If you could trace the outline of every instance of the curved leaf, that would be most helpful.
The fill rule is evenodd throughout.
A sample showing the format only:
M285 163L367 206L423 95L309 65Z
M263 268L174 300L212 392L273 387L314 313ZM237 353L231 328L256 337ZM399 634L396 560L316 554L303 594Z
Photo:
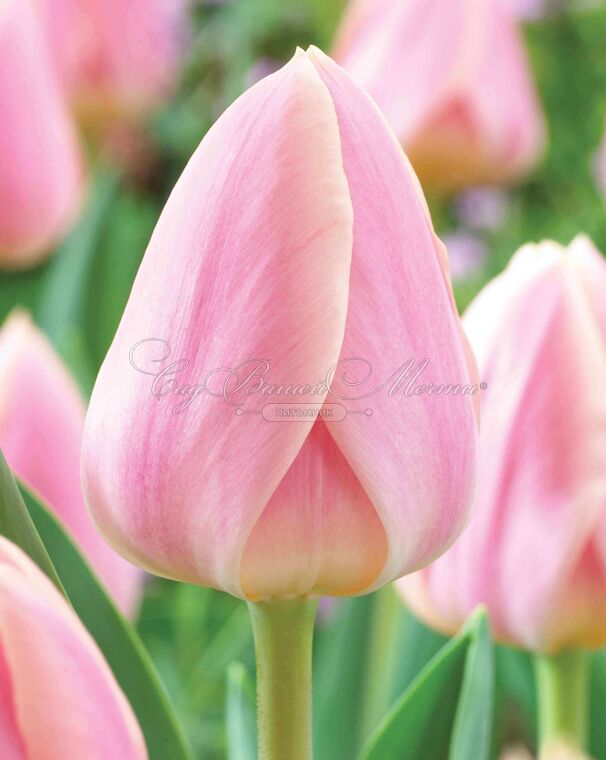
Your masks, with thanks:
M467 755L456 754L472 745L469 732L475 726L480 732L477 743L472 746L482 748L489 742L491 707L487 714L477 709L476 696L479 681L487 674L482 668L490 662L489 677L484 693L489 695L488 704L492 706L492 649L488 637L485 612L474 613L464 630L444 646L418 675L381 723L362 752L361 760L383 760L394 757L405 757L409 760L443 760L447 757L480 760L484 757L473 750ZM468 718L466 711L473 708L475 714ZM454 741L454 749L450 750L451 736Z
M63 593L64 590L48 554L33 523L12 473L2 453L0 451L0 535L4 536L22 549L58 587Z

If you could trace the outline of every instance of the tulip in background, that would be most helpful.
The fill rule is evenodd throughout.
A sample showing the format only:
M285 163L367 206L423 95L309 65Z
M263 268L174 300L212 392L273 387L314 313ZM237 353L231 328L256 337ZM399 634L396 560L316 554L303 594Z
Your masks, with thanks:
M575 650L606 646L606 393L606 313L603 295L606 290L606 262L587 238L578 236L567 249L553 242L525 246L514 256L506 270L484 288L465 314L464 325L488 388L482 399L481 457L474 519L458 542L433 565L398 583L406 600L421 618L444 632L454 632L478 603L487 605L495 638L543 654L538 670L540 686L550 695L542 733L569 733L581 749L586 695L583 655ZM558 696L566 702L558 716Z
M338 31L334 46L334 56L374 98L407 152L424 186L448 191L472 184L515 181L529 171L540 157L544 140L544 124L521 36L507 3L496 0L352 0Z
M45 501L68 529L124 613L133 615L137 607L142 579L141 571L116 554L102 539L85 507L80 488L80 451L84 421L84 403L73 380L47 340L25 313L13 311L0 332L0 447L16 475Z
M73 223L81 202L82 190L82 172L76 133L62 96L61 90L50 61L43 34L31 0L7 0L0 6L0 101L2 105L2 120L0 132L0 267L23 268L35 263L51 250Z
M176 79L185 35L188 0L53 0L40 0L40 7L55 64L68 97L81 114L106 117L110 114L135 115L154 106L169 94Z
M418 181L375 105L332 60L313 47L250 89L229 108L205 137L173 191L150 242L117 333L97 379L87 419L83 451L83 483L87 502L109 543L128 558L161 575L222 589L250 601L257 647L261 758L298 760L310 754L309 654L316 596L365 593L422 566L443 552L465 525L473 490L476 455L476 422L472 395L389 397L385 389L365 399L343 401L349 411L343 421L267 421L257 412L268 399L243 393L240 414L225 399L201 392L184 412L174 413L179 397L168 391L186 383L202 383L209 371L267 358L274 383L319 384L336 362L358 357L357 373L350 367L349 380L373 368L365 390L385 382L409 358L431 358L423 382L470 384L474 373L451 293L444 248L435 236ZM162 380L163 393L152 396L152 375L177 360L188 360L183 372ZM161 353L136 354L137 373L128 356L141 340L165 340ZM324 404L335 400L324 391L316 395L286 399ZM346 396L360 396L360 386L348 387Z
M50 581L19 548L0 536L0 754L3 760L85 760L146 760L147 753L140 729L129 705L95 643L66 601Z

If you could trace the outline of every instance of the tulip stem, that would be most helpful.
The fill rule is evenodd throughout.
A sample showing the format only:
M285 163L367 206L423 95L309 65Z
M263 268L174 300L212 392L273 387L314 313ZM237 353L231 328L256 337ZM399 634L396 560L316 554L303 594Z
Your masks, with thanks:
M311 695L312 676L311 671L312 640L317 601L299 598L264 602L250 602L249 606L254 634L257 669L257 720L258 726L259 760L310 760L312 756Z
M539 716L539 743L542 756L547 745L558 740L567 742L580 751L585 750L587 738L587 721L589 686L589 658L585 652L578 650L568 650L556 655L539 655L535 658Z

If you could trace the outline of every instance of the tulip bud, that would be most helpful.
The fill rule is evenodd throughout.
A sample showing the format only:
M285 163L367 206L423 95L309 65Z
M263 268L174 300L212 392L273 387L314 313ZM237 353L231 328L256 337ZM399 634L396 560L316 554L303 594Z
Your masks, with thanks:
M466 312L463 323L478 358L481 376L488 384L482 407L481 453L475 517L461 539L433 565L399 584L411 608L423 619L445 632L454 632L478 602L487 606L497 639L549 654L565 648L599 647L606 644L606 469L603 462L606 449L606 314L603 295L606 290L606 262L587 238L579 237L566 249L552 242L524 246L513 258L505 271L486 286Z
M557 740L548 744L541 752L539 756L539 760L592 760L589 756L574 746L565 741L557 741Z
M548 745L540 754L539 760L591 760L588 756L576 748L566 743L555 742ZM533 760L533 756L523 746L513 746L505 749L499 756L499 760Z
M0 6L0 101L2 105L2 118L0 125L0 267L21 268L35 264L66 233L79 209L82 191L82 174L75 130L68 114L48 56L40 26L30 0L7 0Z
M373 103L335 63L314 48L299 52L285 67L254 85L225 112L203 140L171 194L147 250L115 338L99 374L88 413L83 450L83 479L86 500L101 530L119 552L159 574L223 589L249 599L311 594L345 595L368 591L424 564L447 547L465 524L474 481L476 433L473 395L390 394L394 374L409 357L431 360L421 382L470 384L466 349L452 297L443 248L435 236L416 177Z
M138 602L141 580L141 572L114 552L100 536L84 504L80 486L80 451L84 421L84 404L73 380L47 340L24 313L14 311L0 331L0 444L9 465L18 477L44 500L65 525L124 612L132 615Z
M5 538L0 536L0 696L2 708L0 745L4 759L37 758L51 760L67 758L145 760L147 754L142 734L130 707L95 643L66 601L48 579L20 549Z
M336 38L335 57L374 98L402 143L424 185L449 190L472 184L513 181L528 172L539 158L544 140L544 126L521 38L511 11L502 0L466 0L459 2L447 0L352 0Z
M111 113L123 116L136 114L153 106L168 94L175 82L184 38L188 5L187 0L81 0L41 0L41 10L56 65L67 93L83 116L107 117Z

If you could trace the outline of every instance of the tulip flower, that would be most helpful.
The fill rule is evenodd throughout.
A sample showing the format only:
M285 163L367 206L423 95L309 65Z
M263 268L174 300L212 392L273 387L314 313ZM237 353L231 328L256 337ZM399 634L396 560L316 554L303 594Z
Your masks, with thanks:
M25 313L13 311L0 332L0 446L10 466L18 477L45 501L66 527L124 612L133 615L137 605L141 582L141 572L113 551L100 536L84 504L80 484L80 453L85 411L83 401L73 380L50 344Z
M5 0L0 11L0 100L3 114L0 128L0 267L23 268L35 263L48 253L67 231L74 220L80 205L82 193L82 175L77 138L49 57L40 25L30 0Z
M424 185L450 191L470 184L510 182L529 172L540 156L544 140L543 121L522 41L511 10L503 0L468 0L458 3L446 0L352 0L338 31L334 47L335 57L374 98L402 143Z
M81 112L104 116L112 112L125 115L136 114L153 106L169 93L176 79L186 24L187 2L182 0L81 0L77 3L72 0L41 0L41 10L56 65L67 93Z
M66 601L48 579L20 549L5 538L0 536L0 685L1 715L0 750L3 760L62 760L66 758L145 760L147 754L142 734L130 707L95 643Z
M606 447L606 323L603 296L606 286L606 261L587 238L579 237L566 249L553 242L525 246L514 256L505 271L483 289L464 316L464 326L478 358L480 373L489 386L482 398L481 455L474 521L451 549L431 566L398 583L409 605L423 620L447 633L454 632L478 602L487 606L496 639L516 645L560 659L563 667L573 670L568 659L576 649L606 646L606 469L603 464ZM575 695L568 702L581 704L585 686L578 682L559 691ZM540 679L554 680L542 667Z
M224 590L270 608L274 600L284 600L286 620L292 599L364 593L429 562L452 542L466 522L474 484L476 429L468 356L450 288L444 249L435 236L417 179L375 105L329 57L312 48L253 86L225 112L203 140L171 194L148 247L118 331L99 374L88 411L83 449L83 480L86 500L102 532L120 553L155 573ZM390 395L383 385L407 359L431 360L422 383L456 383L469 389L461 395ZM283 720L304 732L263 757L304 758L309 740L302 717L289 721L289 706L282 705ZM236 387L259 358L265 366L240 393ZM292 699L304 699L301 684Z

